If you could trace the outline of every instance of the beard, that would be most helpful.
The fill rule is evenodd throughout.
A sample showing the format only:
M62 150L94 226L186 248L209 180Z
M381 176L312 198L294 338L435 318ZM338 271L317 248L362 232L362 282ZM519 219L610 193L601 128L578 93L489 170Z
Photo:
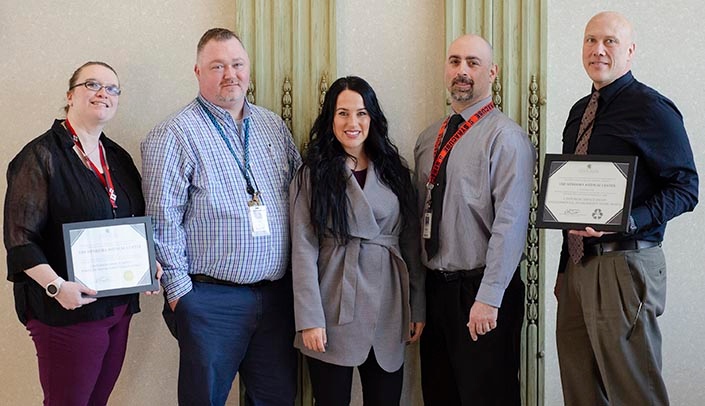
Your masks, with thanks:
M243 94L241 92L239 93L229 93L224 95L220 93L217 97L217 100L222 103L232 103L238 101L243 98Z
M463 103L472 100L474 95L474 82L471 78L467 77L456 77L451 84L450 93L451 97L454 101ZM467 90L459 90L456 86L457 84L470 85L470 88Z
M234 80L223 80L220 84L221 88L219 92L216 97L220 102L225 103L230 103L237 102L245 96L245 92L241 86L243 82L240 82L240 85L236 85ZM222 86L227 86L229 85L235 85L226 88L222 88Z

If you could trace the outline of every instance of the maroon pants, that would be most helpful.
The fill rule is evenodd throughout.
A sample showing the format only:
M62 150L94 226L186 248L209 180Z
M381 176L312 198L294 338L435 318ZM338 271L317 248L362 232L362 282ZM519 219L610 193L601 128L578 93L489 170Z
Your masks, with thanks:
M127 304L114 308L114 315L102 320L78 323L73 325L56 327L47 325L35 319L31 319L27 324L27 329L35 344L38 360L40 381L44 394L44 405L59 406L81 406L106 405L121 370L126 350L128 332L131 314L126 314Z

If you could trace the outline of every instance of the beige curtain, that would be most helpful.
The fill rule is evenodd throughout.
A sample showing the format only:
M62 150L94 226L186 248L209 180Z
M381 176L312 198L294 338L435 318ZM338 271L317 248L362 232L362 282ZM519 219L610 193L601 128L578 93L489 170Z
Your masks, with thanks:
M317 114L331 77L335 78L335 0L288 0L284 1L250 0L237 0L236 29L250 55L252 64L252 75L249 96L250 101L279 113L288 125L299 147L307 141L310 128Z

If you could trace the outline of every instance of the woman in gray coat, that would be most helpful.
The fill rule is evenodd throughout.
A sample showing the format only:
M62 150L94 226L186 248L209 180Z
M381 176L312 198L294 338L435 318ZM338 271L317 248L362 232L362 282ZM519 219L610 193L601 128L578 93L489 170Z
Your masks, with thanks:
M322 109L310 133L311 139L301 167L290 188L293 280L297 336L294 343L307 358L315 401L318 406L349 404L353 367L359 367L365 405L398 405L401 394L405 345L418 340L424 327L425 315L424 277L419 258L419 226L409 169L388 137L387 123L373 90L367 82L357 77L345 77L334 81L326 95Z

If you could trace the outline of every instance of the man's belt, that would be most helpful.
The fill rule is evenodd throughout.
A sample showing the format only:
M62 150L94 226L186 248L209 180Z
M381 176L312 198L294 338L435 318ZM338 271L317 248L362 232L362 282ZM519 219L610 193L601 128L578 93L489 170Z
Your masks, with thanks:
M230 286L237 287L260 287L265 286L273 282L269 280L262 280L254 283L246 284L241 284L229 281L219 279L203 274L188 274L192 281L196 282L213 284Z
M606 242L585 245L584 250L584 256L599 256L610 252L621 251L625 251L645 249L660 246L661 242L648 241L642 240L622 240L618 241Z
M483 266L478 268L467 270L447 271L443 269L428 269L427 273L436 279L445 282L450 282L464 278L475 277L483 275L485 267Z

